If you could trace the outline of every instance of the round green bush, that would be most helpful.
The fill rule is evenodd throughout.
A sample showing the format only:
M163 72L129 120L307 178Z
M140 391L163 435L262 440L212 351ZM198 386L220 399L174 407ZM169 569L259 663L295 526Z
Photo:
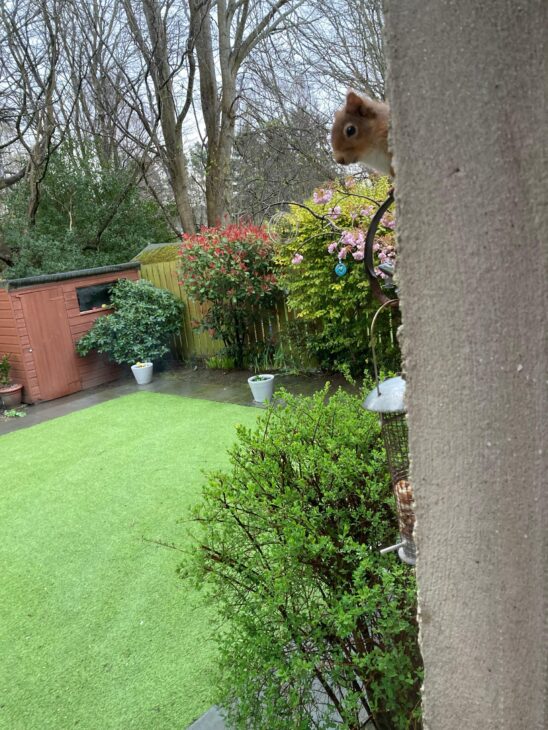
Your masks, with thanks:
M91 329L76 343L76 349L79 355L84 356L93 350L105 354L113 361L120 364L132 364L157 360L169 351L169 339L180 330L183 304L168 291L157 287L145 280L133 281L121 278L111 289L111 304L114 309L114 313L98 317Z

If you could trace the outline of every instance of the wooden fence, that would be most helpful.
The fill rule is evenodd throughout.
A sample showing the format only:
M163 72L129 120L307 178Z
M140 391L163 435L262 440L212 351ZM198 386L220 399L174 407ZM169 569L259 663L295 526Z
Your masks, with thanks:
M178 356L181 360L196 359L207 359L223 351L223 344L221 340L215 339L206 332L198 333L193 330L192 321L200 321L207 310L207 305L202 305L189 298L186 292L178 283L177 266L177 261L164 261L147 264L142 262L141 269L141 276L159 287L170 291L184 303L183 319L179 335L175 337L174 345ZM281 347L292 348L289 339L284 343L284 333L289 322L296 320L294 315L288 311L285 301L281 301L274 309L257 318L251 330L247 334L250 345L275 342Z
M281 300L275 308L258 316L252 327L247 334L247 343L251 352L257 352L257 357L268 348L260 347L261 343L274 347L275 353L272 359L272 347L269 347L271 359L275 361L279 358L284 367L293 367L299 370L314 369L316 365L307 353L301 339L308 336L310 332L309 326L289 311L285 301ZM206 360L221 353L224 348L222 340L214 338L206 332L198 333L192 328L192 321L200 321L207 310L207 305L202 305L189 298L184 289L178 283L177 260L167 260L141 264L141 276L161 288L169 290L185 304L180 332L174 339L174 350L180 360ZM388 331L377 330L376 339L379 354L388 340L392 346L396 343L396 323L390 310L388 314L390 324ZM256 367L267 367L276 366L275 362L256 362ZM366 335L369 340L371 330L366 326ZM378 364L383 367L382 361Z

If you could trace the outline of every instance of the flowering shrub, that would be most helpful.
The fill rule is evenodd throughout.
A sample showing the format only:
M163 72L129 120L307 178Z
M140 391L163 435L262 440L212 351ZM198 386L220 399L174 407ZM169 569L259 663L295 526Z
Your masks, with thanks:
M273 305L278 289L277 280L274 271L274 250L272 241L265 229L253 225L240 223L224 227L202 228L199 234L192 235L184 234L180 249L179 268L180 284L184 286L189 296L200 303L209 303L209 309L200 322L196 323L196 329L206 330L214 337L222 339L228 355L234 358L236 367L243 367L246 351L246 332L260 316L261 311Z
M305 207L293 206L281 220L278 227L281 243L278 248L277 259L283 269L282 282L289 292L288 305L306 322L319 324L307 343L309 354L317 358L321 366L329 369L347 367L355 374L360 374L371 358L369 326L379 303L372 295L363 268L365 238L368 226L379 205L387 196L390 184L384 177L370 186L350 180L339 189L329 188L316 190L310 200L305 201ZM397 313L386 311L381 314L376 329L378 336L378 349L385 369L399 370L399 352L395 338L395 330L399 322ZM395 262L395 215L388 211L383 217L374 244L377 263Z

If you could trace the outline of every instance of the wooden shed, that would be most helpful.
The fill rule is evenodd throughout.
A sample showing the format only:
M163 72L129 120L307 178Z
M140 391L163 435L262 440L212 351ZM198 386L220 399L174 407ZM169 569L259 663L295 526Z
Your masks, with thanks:
M50 400L117 379L123 370L95 352L82 359L75 351L75 342L90 329L96 318L109 312L101 305L110 303L110 288L119 278L140 279L140 262L129 263L86 270L0 281L0 353L9 353L12 366L11 379L24 385L23 400L27 403Z

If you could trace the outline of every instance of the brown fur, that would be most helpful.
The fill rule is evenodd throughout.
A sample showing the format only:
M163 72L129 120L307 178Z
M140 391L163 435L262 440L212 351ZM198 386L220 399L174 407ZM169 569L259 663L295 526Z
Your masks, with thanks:
M382 174L393 174L391 163L391 157L388 146L389 107L386 103L378 102L349 91L347 95L345 106L335 114L335 118L331 133L331 140L335 160L340 164L347 165L360 162Z

